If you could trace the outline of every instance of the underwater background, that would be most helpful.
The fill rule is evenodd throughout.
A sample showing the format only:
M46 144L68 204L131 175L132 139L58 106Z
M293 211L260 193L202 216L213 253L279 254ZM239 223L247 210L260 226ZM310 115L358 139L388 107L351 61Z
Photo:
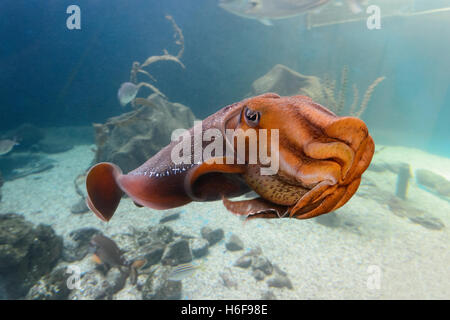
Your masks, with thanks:
M381 29L369 30L364 19L308 28L307 14L273 21L273 27L223 10L216 0L151 0L117 1L3 0L0 5L0 140L17 141L19 145L0 144L0 299L202 299L419 298L449 299L450 150L450 2L445 0L413 0L415 14L382 18ZM137 106L121 106L117 98L120 84L130 81L132 63L167 51L175 55L180 48L173 38L174 30L166 15L172 16L184 36L183 68L176 63L163 61L151 65L147 70L157 82L148 80L168 98L166 102L155 96L147 98L160 106L161 117L151 112L144 119L168 119L173 112L178 114L169 127L188 126L196 119L203 119L224 107L256 93L251 84L280 64L303 75L335 80L336 93L344 95L347 111L354 97L353 84L358 85L360 102L365 91L377 78L384 77L374 88L362 117L376 143L375 156L355 197L339 211L311 220L281 219L245 223L226 211L221 202L197 203L166 211L138 208L128 199L120 204L116 219L105 225L83 206L85 194L83 175L92 163L107 159L106 153L133 138L125 129L115 142L102 149L101 139L108 136L105 127L92 127L134 110ZM111 238L129 254L128 260L137 262L141 256L154 263L143 268L135 283L123 278L119 268L98 272L88 247L91 236L100 232ZM74 4L81 8L81 30L68 30L66 8ZM170 141L169 131L154 132L148 158ZM68 266L81 267L81 288L68 288ZM368 278L379 265L382 273L381 288L371 288ZM43 245L33 245L26 235L35 235ZM407 195L399 195L399 184L406 184ZM172 270L181 263L192 263L186 269ZM93 284L108 283L103 293ZM39 271L19 272L38 264ZM137 95L142 98L151 92L143 89ZM177 279L166 284L167 273ZM173 215L167 222L160 220Z

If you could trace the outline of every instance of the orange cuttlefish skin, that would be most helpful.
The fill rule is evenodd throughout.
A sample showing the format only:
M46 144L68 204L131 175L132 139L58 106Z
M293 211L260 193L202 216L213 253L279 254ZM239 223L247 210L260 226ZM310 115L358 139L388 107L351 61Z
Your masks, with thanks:
M184 205L192 201L210 201L222 199L226 208L233 213L251 218L274 218L291 217L306 219L330 212L344 205L358 189L362 175L369 165L374 152L374 143L364 122L355 117L340 117L305 96L281 97L273 92L247 99L224 108L202 121L200 130L214 129L221 134L223 153L198 161L192 155L190 164L174 164L171 159L172 151L181 141L174 141L138 168L124 175L118 166L110 163L99 163L90 169L86 181L88 197L87 202L92 211L103 220L108 221L113 215L123 194L127 193L137 205L160 209L168 209ZM268 168L266 163L249 161L251 147L248 132L254 129L259 148L264 145L277 160L280 168L271 175L261 175L261 168ZM231 202L228 198L243 195L253 189L260 197L255 199ZM190 129L192 148L200 143L202 150L208 147L209 141L195 141L194 134L196 127ZM244 135L245 153L243 158L237 149L239 135ZM275 129L278 135L277 148L272 149L271 136ZM234 129L237 134L231 138L226 134L228 129ZM224 150L230 146L235 153L231 155ZM265 136L260 136L262 131L267 132ZM261 144L262 139L267 142Z

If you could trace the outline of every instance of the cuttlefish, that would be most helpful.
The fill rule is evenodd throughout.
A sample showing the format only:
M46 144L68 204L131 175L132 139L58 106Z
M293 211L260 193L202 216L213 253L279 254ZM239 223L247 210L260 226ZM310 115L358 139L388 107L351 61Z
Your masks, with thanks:
M245 216L249 219L294 217L300 219L310 218L333 211L344 205L358 189L362 175L369 165L374 152L374 143L364 122L356 117L340 117L306 96L281 97L277 94L267 93L225 107L207 118L176 139L139 167L125 175L117 165L105 162L92 166L86 180L88 206L101 220L110 221L123 194L127 194L137 205L158 209L168 209L185 205L192 201L207 201L222 200L226 208L234 214ZM251 131L256 132L257 146L256 150L267 149L269 157L278 161L277 171L262 174L271 164L251 157ZM190 155L185 162L174 161L174 155L179 156L180 141L188 136L192 138L188 142L189 151L199 149L206 151L211 148L212 140L218 147L208 156ZM259 194L257 198L238 201L233 201L229 199L253 191ZM210 138L201 140L195 138L195 131L199 130ZM238 139L244 135L244 153L240 152ZM237 133L230 136L229 132Z

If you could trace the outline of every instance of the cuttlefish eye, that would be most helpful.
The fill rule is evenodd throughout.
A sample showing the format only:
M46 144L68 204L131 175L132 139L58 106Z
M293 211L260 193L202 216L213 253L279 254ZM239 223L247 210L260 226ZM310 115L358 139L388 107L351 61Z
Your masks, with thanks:
M249 126L254 127L258 125L260 120L261 116L260 112L251 110L247 107L245 107L244 113L244 117L246 122Z

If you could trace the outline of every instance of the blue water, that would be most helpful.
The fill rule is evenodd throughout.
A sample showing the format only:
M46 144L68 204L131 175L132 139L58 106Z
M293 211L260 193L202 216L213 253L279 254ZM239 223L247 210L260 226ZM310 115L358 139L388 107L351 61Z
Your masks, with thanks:
M163 54L163 48L175 55L179 49L173 40L173 28L164 15L171 15L183 31L186 46L182 60L186 70L172 62L159 62L146 69L158 80L154 84L172 101L188 106L197 118L203 119L223 107L243 99L250 92L253 81L267 73L275 64L282 64L302 74L323 77L327 74L339 80L342 68L348 66L349 89L346 98L351 102L353 82L359 87L360 100L367 87L378 77L387 77L375 90L363 117L377 145L401 146L415 148L445 158L450 158L450 11L406 17L383 17L381 30L369 30L363 21L307 29L305 15L276 21L273 26L266 26L256 20L243 18L225 11L217 5L218 0L83 0L77 1L55 0L0 0L0 138L14 138L7 133L24 124L31 124L38 128L59 127L64 129L52 135L58 136L67 127L91 127L92 123L105 123L107 119L132 110L130 106L122 107L117 98L117 91L121 84L129 80L133 60L142 62L149 56ZM22 167L28 167L39 160L52 168L58 168L57 160L47 161L27 152L14 158L15 151L38 152L35 146L19 145L6 156L0 155L0 170L8 184ZM81 7L81 30L70 30L66 27L67 7L73 3ZM449 7L448 0L415 0L417 11ZM90 131L75 137L66 136L71 145L94 143L94 135ZM196 222L202 227L213 223L215 212L207 211L207 215L199 216ZM180 213L194 219L196 213L184 208ZM267 225L261 225L252 230L266 230ZM0 299L3 290L0 277ZM190 299L190 295L183 295L183 299ZM440 168L445 173L450 169Z
M430 15L411 18L385 18L381 30L367 30L361 23L306 30L302 24L302 17L277 22L274 27L268 28L254 20L240 18L219 8L214 0L83 1L78 2L82 12L82 30L68 30L65 25L66 9L71 1L4 1L0 4L0 34L2 39L0 55L1 128L9 129L25 122L48 125L88 124L103 121L108 117L122 112L116 100L116 92L121 83L128 80L130 66L133 61L142 61L149 55L161 53L162 49L177 50L172 41L172 28L163 15L171 14L182 28L186 39L186 48L183 60L188 69L184 70L171 63L155 64L150 70L158 80L158 87L173 100L190 106L198 117L205 117L224 105L240 100L248 91L253 80L263 75L276 63L284 64L304 74L322 75L326 73L337 74L343 65L350 65L350 77L361 84L361 90L378 76L385 75L387 79L373 96L370 107L364 116L370 126L380 130L393 128L406 134L417 135L419 147L449 156L446 141L450 133L448 122L450 118L449 81L450 60L445 56L449 49L449 42L441 40L450 38L449 14ZM393 136L392 143L414 145L409 139L396 140ZM446 1L427 1L432 8Z

